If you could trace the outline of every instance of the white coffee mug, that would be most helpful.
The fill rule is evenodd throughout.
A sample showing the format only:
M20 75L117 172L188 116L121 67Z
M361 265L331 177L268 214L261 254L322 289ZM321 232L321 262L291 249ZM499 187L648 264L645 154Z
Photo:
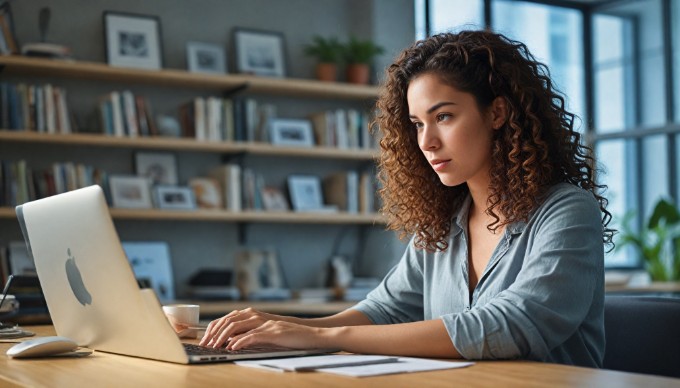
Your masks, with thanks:
M163 306L163 310L168 319L175 329L179 337L184 338L196 338L199 324L199 314L200 306L191 304L174 304L172 305L167 305Z

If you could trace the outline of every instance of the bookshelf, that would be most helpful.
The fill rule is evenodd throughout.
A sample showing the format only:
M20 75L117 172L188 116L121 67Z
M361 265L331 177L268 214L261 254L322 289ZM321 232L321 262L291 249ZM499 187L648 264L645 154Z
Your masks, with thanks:
M243 222L309 224L346 224L369 225L385 223L380 215L366 214L358 214L342 212L328 214L311 212L307 213L262 211L253 211L231 212L224 210L194 210L190 211L147 209L127 209L113 208L109 211L114 219L123 220L170 221L202 221L225 222ZM16 219L15 210L9 207L0 207L0 218Z
M221 142L198 141L184 138L154 137L115 137L98 134L50 134L0 129L0 141L31 143L42 143L60 145L76 145L138 149L202 152L226 154L239 154L243 153L258 155L346 160L369 161L377 159L377 152L369 149L340 149L333 147L316 147L310 148L277 146L265 143Z
M37 76L57 78L90 79L114 84L118 82L143 84L165 88L193 88L217 91L242 90L250 94L283 95L290 97L300 97L351 100L372 100L378 96L378 88L374 86L354 85L288 78L280 79L233 74L209 75L171 69L153 70L118 68L99 63L65 60L55 60L16 56L0 56L0 68L4 75ZM377 157L377 151L372 149L356 148L343 149L323 146L307 147L287 147L258 142L202 141L189 138L157 137L116 137L95 133L51 134L22 130L0 129L0 141L29 144L45 144L59 146L77 146L203 153L212 153L226 156L241 155L265 156L281 158L303 158L372 163ZM248 211L235 213L226 211L204 211L174 212L166 210L138 210L112 209L112 216L117 219L140 220L180 220L203 221L345 224L378 224L384 222L378 214L321 213L270 212ZM13 217L13 208L0 209L0 217Z
M338 106L369 103L378 97L378 87L297 79L276 79L235 74L207 75L172 69L152 70L117 68L100 63L54 60L13 56L0 56L0 74L12 79L25 79L32 83L40 82L31 78L90 80L116 88L118 83L143 85L155 89L201 95L207 92L217 95L234 92L247 96L278 96L293 100L300 99L300 105L322 100ZM323 146L305 147L280 146L262 142L240 141L203 141L185 137L112 136L94 132L88 127L85 132L62 134L39 133L34 131L0 128L0 142L9 150L49 149L49 156L42 157L42 164L53 158L69 158L69 153L78 148L97 150L118 156L139 151L167 151L184 155L178 158L196 164L196 160L205 160L214 164L218 159L243 161L257 164L257 160L274 161L279 169L292 171L291 166L320 163L323 169L348 168L364 168L374 163L378 156L378 150L363 148L340 148ZM362 245L368 228L384 225L386 220L378 213L266 211L246 210L236 212L223 209L170 210L166 209L125 209L112 207L110 211L113 219L125 228L137 231L151 225L164 230L149 235L172 234L180 256L194 250L188 248L194 232L204 244L212 228L236 236L233 241L239 244L262 244L261 232L273 234L270 245L284 244L283 254L291 255L290 242L281 242L280 231L301 230L292 234L301 238L322 228L328 231L329 245L341 230L357 227L357 247ZM299 306L296 301L279 308L277 302L265 308L303 314L334 313L348 307L352 303L341 303L328 310L323 304ZM188 268L207 265L205 260L195 264L186 262L178 265L185 270L175 281L184 285L192 271ZM16 220L14 207L0 207L0 221L6 224ZM224 249L235 249L220 241L206 251L215 252ZM310 260L295 249L292 257L281 260ZM219 304L213 307L216 315L225 313L225 305ZM88 86L69 87L69 95L77 94L80 89ZM37 157L26 151L26 160ZM92 109L96 108L96 101L92 101ZM244 235L254 235L253 241ZM178 232L173 232L176 222Z
M60 60L53 60L16 56L0 56L0 65L3 73L10 75L43 76L98 80L102 81L140 83L165 87L195 88L225 91L246 88L249 93L279 95L294 97L315 97L352 100L361 99L375 99L378 95L378 87L372 86L323 82L312 80L273 78L229 74L221 75L211 75L192 73L182 70L165 69L161 70L148 70L111 67L105 64L88 62Z

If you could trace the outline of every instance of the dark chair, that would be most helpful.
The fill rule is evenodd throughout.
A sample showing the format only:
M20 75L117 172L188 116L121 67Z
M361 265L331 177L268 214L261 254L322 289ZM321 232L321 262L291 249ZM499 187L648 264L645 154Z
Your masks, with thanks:
M606 347L603 368L629 372L660 375L674 377L680 377L680 298L666 297L607 295L605 299L605 327Z

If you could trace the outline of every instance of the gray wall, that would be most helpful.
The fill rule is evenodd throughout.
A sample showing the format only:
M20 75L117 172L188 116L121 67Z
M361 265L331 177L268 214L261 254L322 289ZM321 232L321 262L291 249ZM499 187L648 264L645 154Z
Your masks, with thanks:
M288 76L296 78L312 78L314 60L303 55L303 47L313 35L336 36L345 41L351 34L363 38L371 38L386 48L386 53L375 61L374 79L379 79L383 69L399 51L410 44L415 36L413 0L206 0L102 1L80 0L10 1L16 26L16 33L20 44L39 41L38 12L44 5L51 8L52 16L47 41L70 46L77 60L106 62L102 13L106 10L159 16L161 23L164 68L186 69L185 49L187 41L200 41L222 45L230 56L230 32L234 26L283 32L288 55ZM338 252L356 260L356 274L382 276L401 256L403 245L381 226L361 226L252 224L242 226L246 236L245 247L274 247L278 250L289 285L293 288L320 286L333 241L341 234L345 234ZM234 251L239 250L238 225L218 222L178 222L116 221L121 239L128 241L164 240L170 242L177 293L181 296L186 293L186 279L199 267L232 267ZM57 79L35 79L26 81L40 83L49 81L68 90L70 106L84 129L97 128L96 100L99 96L112 90L130 89L149 98L158 113L174 114L178 105L197 95L210 95L209 91L173 89L140 85ZM72 160L105 168L110 173L132 173L133 151L125 150L0 143L0 158L9 160L26 159L33 168L45 168L55 161ZM268 183L280 184L287 173L313 173L323 175L334 170L356 168L355 162L324 161L247 157L245 165L267 170ZM303 99L271 98L279 107L279 116L300 117L322 109L362 105L355 102ZM177 152L181 184L193 176L201 175L220 162L220 155ZM0 245L20 238L19 226L12 220L0 220Z

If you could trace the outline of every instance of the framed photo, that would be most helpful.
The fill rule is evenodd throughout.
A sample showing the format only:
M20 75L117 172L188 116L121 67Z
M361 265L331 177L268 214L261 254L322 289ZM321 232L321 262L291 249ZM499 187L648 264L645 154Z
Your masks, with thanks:
M191 72L218 74L222 74L226 73L225 50L220 45L198 42L187 42L187 69Z
M113 207L124 208L148 209L153 207L150 192L150 182L148 178L136 176L110 176L109 183Z
M292 206L295 211L323 210L324 206L320 177L315 176L305 175L292 175L288 177L288 188Z
M178 180L177 163L175 155L171 153L151 152L136 152L134 156L135 168L135 173L139 176L145 177L149 179L153 185L178 185Z
M262 199L263 205L265 210L270 211L288 211L289 207L288 203L282 191L275 187L264 187L262 190Z
M240 73L246 73L263 76L282 77L286 77L286 59L283 33L236 28L233 33L235 55L236 71Z
M200 208L207 208L212 209L219 208L223 208L222 193L217 180L210 178L197 177L190 180L189 185L193 191L197 206Z
M186 186L175 186L159 185L154 187L154 196L157 205L159 209L182 210L192 210L196 208L196 205L193 192L191 188Z
M160 22L159 18L155 16L140 15L105 11L103 15L106 45L107 61L111 66L128 67L147 69L162 69L162 56Z
M19 54L19 45L16 39L16 36L10 3L8 1L4 1L0 6L0 30L4 39L4 45L0 45L0 54L4 55L11 54Z
M162 302L175 300L174 285L169 246L166 242L156 241L152 242L122 242L123 248L134 272L136 278L140 281L144 281L148 282Z
M276 145L310 147L314 146L314 142L312 126L311 122L308 120L294 119L274 119L270 122L271 138L271 142Z

